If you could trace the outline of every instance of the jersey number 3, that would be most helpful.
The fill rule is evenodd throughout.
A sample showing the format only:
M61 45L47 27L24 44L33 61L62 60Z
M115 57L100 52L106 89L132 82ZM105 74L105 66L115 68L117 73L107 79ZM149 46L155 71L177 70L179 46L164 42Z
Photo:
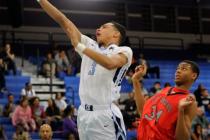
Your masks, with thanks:
M94 61L92 64L88 73L88 75L94 75L95 73L96 66L96 62Z
M158 112L156 105L153 105L151 109L152 109L151 114L147 115L149 114L145 114L144 117L145 118L149 121L151 121L155 119L155 122L158 122L159 118L160 118L162 113L163 113L163 110L159 110Z

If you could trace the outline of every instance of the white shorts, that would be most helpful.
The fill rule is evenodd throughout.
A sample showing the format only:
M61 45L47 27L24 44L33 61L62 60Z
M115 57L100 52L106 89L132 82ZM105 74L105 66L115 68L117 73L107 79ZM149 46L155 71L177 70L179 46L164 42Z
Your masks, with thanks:
M126 140L126 134L125 127L122 115L118 107L114 104L110 105L112 106L104 106L84 105L80 105L78 112L78 117L77 121L78 125L78 129L80 140Z

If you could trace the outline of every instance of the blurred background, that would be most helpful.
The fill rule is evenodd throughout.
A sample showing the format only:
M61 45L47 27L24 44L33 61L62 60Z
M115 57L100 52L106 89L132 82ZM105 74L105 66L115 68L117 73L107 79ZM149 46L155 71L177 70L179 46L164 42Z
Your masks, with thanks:
M125 26L127 30L127 36L126 45L131 47L134 53L133 62L125 78L122 82L121 97L118 102L124 116L128 134L128 140L136 139L136 124L138 116L136 110L135 101L133 98L131 78L134 68L142 59L146 60L149 66L149 70L143 82L144 86L145 97L148 98L155 94L166 86L174 85L174 74L177 64L182 60L188 59L196 61L199 64L201 72L200 76L190 90L195 95L198 102L198 115L193 124L192 129L192 134L202 130L202 139L207 139L209 136L210 104L210 98L208 90L210 89L210 0L106 0L49 0L75 23L82 33L94 39L95 37L95 31L100 25L110 21L115 21ZM62 30L40 7L36 0L0 0L0 90L0 123L2 127L2 131L8 139L13 139L14 134L19 134L16 126L11 121L15 109L27 96L28 105L32 110L32 117L35 121L37 127L27 131L32 139L40 139L38 132L40 124L47 122L49 117L53 117L47 112L47 108L52 105L55 99L55 105L59 110L59 114L52 114L60 116L55 122L49 122L53 128L54 135L53 139L68 139L67 135L73 134L76 140L78 133L72 131L64 134L63 118L67 116L64 112L72 111L72 107L66 107L73 105L74 111L70 114L76 118L77 113L77 109L80 104L78 92L80 67L81 60L72 47L70 42L65 34ZM38 117L35 113L38 107L39 113ZM201 124L201 130L198 128ZM39 114L43 111L43 115Z

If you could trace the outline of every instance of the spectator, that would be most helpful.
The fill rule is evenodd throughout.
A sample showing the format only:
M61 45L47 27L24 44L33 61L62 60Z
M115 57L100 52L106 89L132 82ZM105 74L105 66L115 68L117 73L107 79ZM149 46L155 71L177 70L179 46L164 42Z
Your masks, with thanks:
M129 76L131 78L135 72L135 69L138 65L138 63L134 57L133 56L131 66L129 68L127 72L127 76Z
M144 96L149 96L149 94L147 90L144 86L144 85L143 81L139 81L141 84L142 94L143 92Z
M32 116L36 123L38 128L42 125L45 117L44 107L42 106L40 106L40 101L38 97L34 97L36 98L33 98L32 105L31 110L32 108Z
M0 58L2 58L6 65L7 70L6 68L7 75L9 72L7 71L12 70L14 75L16 75L16 65L14 61L15 57L14 53L12 52L10 44L6 44L4 50L0 55Z
M72 105L68 105L66 109L64 111L64 115L63 126L64 136L65 138L69 138L69 137L72 133L76 139L79 139L78 131L76 123L76 119L74 117L74 106Z
M161 91L161 83L157 81L156 81L153 86L150 90L150 96L151 96L157 93L157 92Z
M55 77L56 71L56 61L55 61L51 52L48 52L46 56L46 59L42 62L41 67L41 75L43 75L45 77L52 77L50 76Z
M164 88L169 87L171 87L171 84L168 82L167 82L164 84Z
M27 98L22 98L20 102L20 103L21 104L16 107L14 112L12 116L12 124L15 126L19 125L23 126L25 130L29 131L30 130L35 131L36 127L36 125L34 119L32 118L32 114L30 106L29 107Z
M26 131L24 129L21 125L17 125L16 127L16 131L13 135L13 140L31 140L30 134Z
M34 97L36 97L36 94L34 89L32 89L32 84L28 82L27 83L26 81L25 86L22 90L21 92L21 96L26 96L29 100L33 98Z
M207 89L202 89L201 92L201 103L197 103L200 104L203 106L204 106L206 113L207 111L210 115L210 96Z
M3 116L6 117L12 117L12 115L14 111L16 106L14 102L14 96L12 94L8 94L7 100L8 98L8 102L4 107Z
M122 102L120 102L120 104L124 104L125 106L124 111L122 111L123 116L125 124L127 129L132 129L133 127L133 122L135 122L136 118L137 117L138 117L136 110L136 104L134 98L134 93L132 92L127 95L130 97Z
M194 126L194 130L191 137L191 140L203 140L202 130L202 126L200 124L197 124Z
M0 91L3 91L5 88L5 66L2 58L0 58L0 82L1 80L0 85Z
M44 125L41 125L39 133L40 137L41 140L52 140L53 133L52 130L51 126L47 124L42 124Z
M75 75L80 72L81 61L81 57L76 52L73 47L67 51L67 55L69 59L70 64L72 67L72 74Z
M199 84L197 88L194 92L195 98L196 96L196 100L198 104L198 106L202 106L202 102L201 95L202 97L201 92L202 90L206 88L201 84Z
M153 77L154 74L157 76L155 77L159 79L160 77L160 70L159 66L157 66L151 67L149 62L145 60L144 56L143 54L140 54L139 64L141 64L143 60L144 61L145 61L147 66L147 72L145 76L145 78L149 78L150 75L150 78ZM149 73L149 77L148 75Z
M69 134L68 139L66 140L76 140L75 135L73 134Z
M67 104L64 100L60 92L58 92L57 94L56 92L55 103L56 105L59 109L62 114L63 112L67 106Z
M56 105L54 100L53 99L49 99L48 102L48 106L45 112L46 114L47 119L47 123L50 124L53 130L54 131L59 129L62 125L60 110L59 109Z
M192 124L192 128L196 128L196 124L200 124L202 129L203 135L206 136L207 134L209 123L208 119L207 118L204 113L204 111L202 107L197 107L197 114L195 118L193 119ZM194 130L193 130L194 132L196 131Z
M55 60L57 64L57 72L59 73L60 72L64 72L68 75L70 75L72 71L71 70L71 66L66 55L65 51L63 50L62 50L59 52L60 53L55 56Z

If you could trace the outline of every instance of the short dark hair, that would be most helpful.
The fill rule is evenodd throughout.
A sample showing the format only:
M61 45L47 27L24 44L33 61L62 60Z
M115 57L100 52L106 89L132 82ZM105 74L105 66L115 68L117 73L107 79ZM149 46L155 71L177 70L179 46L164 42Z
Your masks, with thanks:
M6 96L8 97L13 96L13 95L14 94L10 93Z
M126 38L126 30L124 26L114 21L109 22L113 24L113 25L117 30L118 31L120 32L121 37L120 38L119 45L123 44L125 42Z
M199 77L200 71L198 64L196 62L188 60L183 60L185 61L181 61L189 64L190 64L193 72L197 74L197 76L195 80Z
M157 81L153 84L155 85L156 84L160 84L160 85L162 84L158 81Z
M26 82L25 85L25 87L31 86L32 85L31 82Z

